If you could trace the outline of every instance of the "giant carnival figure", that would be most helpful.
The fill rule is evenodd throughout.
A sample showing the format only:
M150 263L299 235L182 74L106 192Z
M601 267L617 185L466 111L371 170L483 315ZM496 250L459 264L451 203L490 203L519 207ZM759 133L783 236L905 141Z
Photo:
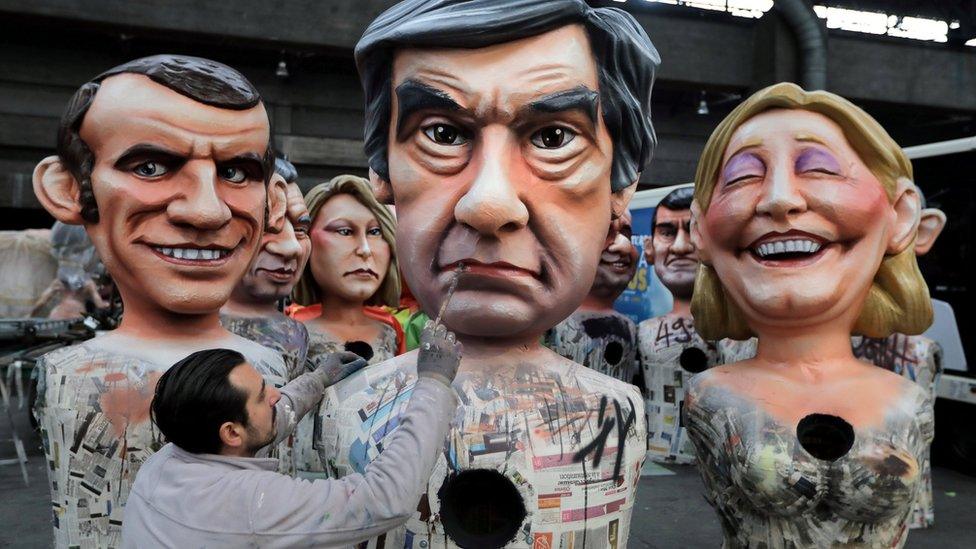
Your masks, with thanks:
M694 462L694 450L685 430L681 416L686 387L690 377L718 363L718 352L714 344L704 339L696 332L690 306L699 257L690 233L691 206L693 190L690 186L672 190L659 202L652 216L650 234L644 241L644 258L653 266L656 276L673 296L673 309L666 314L642 321L638 327L638 342L645 389L648 424L648 457L656 462L685 464Z
M394 251L396 223L390 210L375 199L367 179L349 175L341 175L312 189L305 198L311 220L312 255L294 291L295 303L305 306L297 315L304 321L309 332L309 358L346 349L355 352L372 364L394 357L398 349L396 332L390 323L379 320L377 306L398 307L400 287L396 255Z
M853 104L826 91L806 92L792 84L779 84L759 91L740 105L719 125L706 144L696 176L692 231L702 261L691 305L698 331L707 339L758 337L756 357L712 368L692 378L685 402L686 424L695 447L708 498L720 515L727 547L901 547L906 540L913 501L923 485L923 466L933 434L932 398L927 390L901 376L858 360L852 353L850 334L884 338L894 332L919 334L930 324L932 314L928 291L917 267L914 249L920 206L909 159L877 122Z
M579 308L571 315L548 332L545 342L553 351L573 361L607 375L628 383L634 383L639 373L637 357L637 326L628 317L614 310L614 302L625 289L633 278L637 268L638 252L632 241L632 220L629 210L612 221L606 245L601 255L592 287Z
M374 365L397 355L397 333L377 306L397 307L400 293L399 276L395 252L395 221L389 209L375 199L367 179L350 175L340 175L311 189L305 199L310 218L312 256L302 273L294 292L295 303L304 307L295 313L308 329L308 359L312 363L337 351L350 350ZM323 434L321 427L323 407L319 407L317 413L308 415L299 425L296 444L298 472L304 476L316 476L326 471L317 451Z
M642 398L637 388L563 358L540 344L541 336L576 309L591 288L610 222L623 214L654 144L649 98L659 55L638 23L621 9L593 9L581 0L530 1L522 0L408 0L384 12L367 28L355 51L366 96L366 150L374 186L391 188L398 215L396 242L404 276L425 311L456 333L465 350L454 386L461 402L424 496L407 525L369 542L377 547L625 547L646 440ZM326 392L323 431L328 468L339 475L360 471L382 451L385 438L394 431L415 383L417 354L410 352L364 369Z
M71 99L62 118L57 141L57 155L43 159L34 171L34 190L43 207L62 223L83 224L121 295L125 310L119 328L81 344L51 352L38 363L40 379L36 413L48 462L56 546L112 547L120 544L122 510L140 464L163 443L150 423L149 409L155 383L165 369L192 352L211 347L239 350L271 383L281 386L289 376L280 354L226 331L219 322L219 310L251 263L266 228L280 229L285 208L284 184L269 184L273 160L269 148L269 119L257 91L240 73L222 64L199 58L162 55L139 59L108 70L82 86Z
M262 238L260 247L251 264L221 310L221 322L230 331L281 353L286 363L290 380L306 371L306 357L308 346L308 334L304 325L281 312L278 307L280 301L290 295L303 271L311 253L309 230L311 221L301 191L296 182L297 172L292 164L283 158L275 158L275 178L282 178L286 184L286 216L282 230L276 232L266 231Z

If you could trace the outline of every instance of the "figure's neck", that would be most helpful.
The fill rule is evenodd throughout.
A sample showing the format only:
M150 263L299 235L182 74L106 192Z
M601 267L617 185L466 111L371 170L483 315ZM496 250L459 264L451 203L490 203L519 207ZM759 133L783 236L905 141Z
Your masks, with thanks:
M814 371L823 371L847 364L855 360L852 350L850 336L850 324L843 322L827 322L819 325L787 328L765 326L754 328L758 335L758 343L756 359L764 363L810 368Z
M271 318L284 315L277 309L275 301L242 300L233 296L221 309L221 313L233 316L246 317L267 317Z
M221 326L219 319L219 310L200 314L183 314L152 306L147 306L143 303L131 304L132 300L124 303L124 312L120 325L113 333L118 335L146 339L171 341L211 339L222 339L230 333Z
M337 296L325 295L321 301L321 314L320 318L324 321L332 323L338 323L354 325L368 323L371 319L367 316L363 310L363 302L359 301L343 299Z
M577 310L600 312L612 312L615 299L611 299L595 296L589 293Z
M494 338L472 337L462 334L458 334L458 339L463 346L463 356L459 371L463 373L485 373L525 364L541 364L545 361L550 359L553 353L543 346L540 341L542 334L533 334L522 336L506 338Z
M676 316L687 317L691 317L690 300L683 299L675 297L674 300L673 307L670 313Z

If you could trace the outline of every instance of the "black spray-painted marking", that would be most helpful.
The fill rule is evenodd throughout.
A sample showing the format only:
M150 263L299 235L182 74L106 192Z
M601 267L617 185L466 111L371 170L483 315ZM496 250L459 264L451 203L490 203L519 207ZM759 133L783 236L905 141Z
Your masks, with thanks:
M627 399L630 406L628 416L624 419L620 404L615 398L613 402L615 416L606 417L608 399L605 395L601 397L597 426L601 430L593 440L574 455L573 460L578 463L584 461L590 453L594 453L592 465L594 468L599 467L609 435L616 426L618 446L612 479L616 481L620 478L620 472L624 455L624 442L626 435L636 418L635 407L630 398Z

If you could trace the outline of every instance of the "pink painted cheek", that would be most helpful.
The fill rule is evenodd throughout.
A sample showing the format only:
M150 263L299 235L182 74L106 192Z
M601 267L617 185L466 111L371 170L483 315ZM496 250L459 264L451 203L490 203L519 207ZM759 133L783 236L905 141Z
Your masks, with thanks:
M742 232L753 215L753 210L741 201L731 200L714 200L703 217L703 225L714 245L724 248L737 248Z

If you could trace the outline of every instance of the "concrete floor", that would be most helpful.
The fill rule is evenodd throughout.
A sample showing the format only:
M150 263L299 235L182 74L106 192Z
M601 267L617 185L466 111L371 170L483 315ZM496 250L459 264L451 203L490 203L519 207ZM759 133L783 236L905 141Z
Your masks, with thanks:
M703 498L701 481L693 466L668 466L673 475L642 477L633 516L630 543L631 548L718 548L721 544L721 533L717 517ZM46 471L38 437L30 431L26 411L14 409L16 430L24 437L29 457L28 468L30 485L25 488L18 465L0 466L0 547L38 548L51 546L49 494L46 482ZM933 471L936 511L936 527L927 530L911 532L907 548L955 549L976 546L976 479L937 466ZM9 442L10 430L3 409L0 404L0 459L14 456L13 445Z

